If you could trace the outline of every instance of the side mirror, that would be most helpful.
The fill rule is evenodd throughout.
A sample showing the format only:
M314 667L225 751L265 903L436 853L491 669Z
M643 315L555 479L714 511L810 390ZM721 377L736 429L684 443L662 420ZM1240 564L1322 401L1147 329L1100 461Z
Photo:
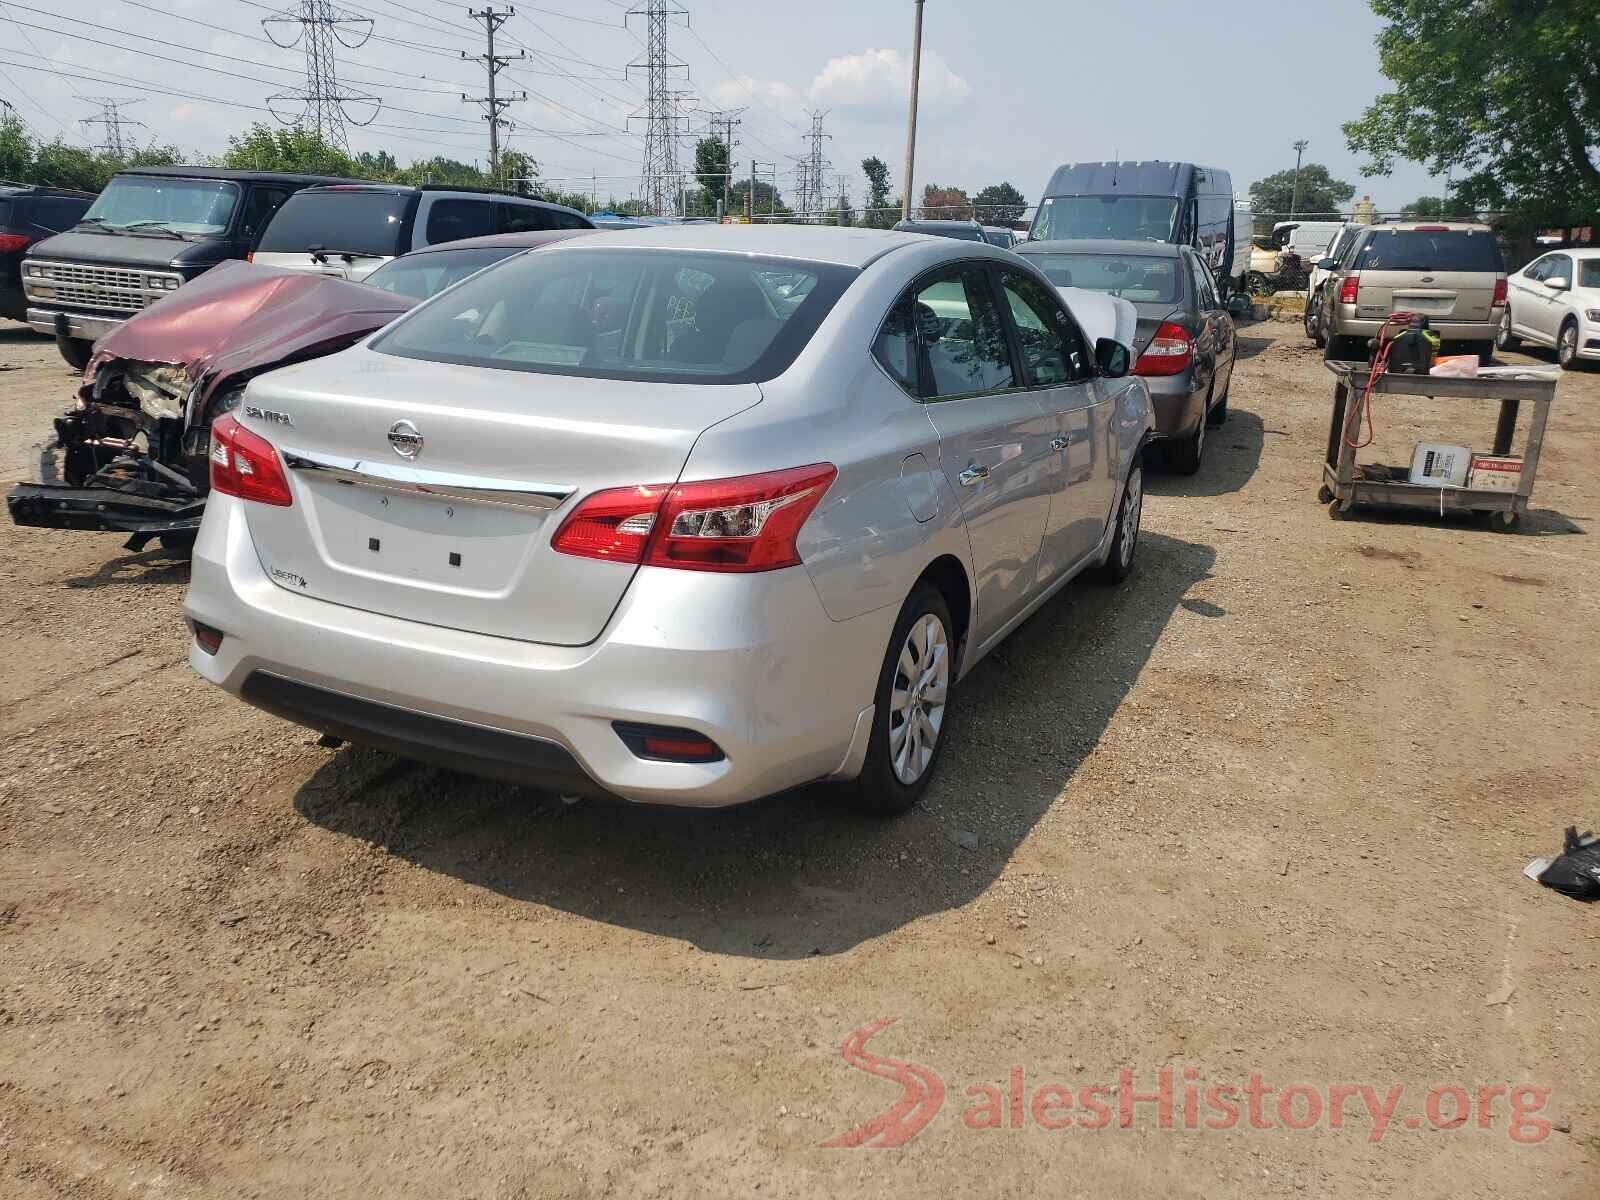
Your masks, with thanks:
M1317 269L1325 271L1332 271L1336 269L1337 265L1337 260L1330 257L1319 260L1316 264Z
M1570 286L1565 278L1553 277L1543 280L1544 286L1554 291L1558 291L1567 290Z
M1118 378L1126 376L1130 369L1130 353L1126 346L1112 338L1099 338L1095 344L1095 359L1097 367L1102 375L1111 378Z

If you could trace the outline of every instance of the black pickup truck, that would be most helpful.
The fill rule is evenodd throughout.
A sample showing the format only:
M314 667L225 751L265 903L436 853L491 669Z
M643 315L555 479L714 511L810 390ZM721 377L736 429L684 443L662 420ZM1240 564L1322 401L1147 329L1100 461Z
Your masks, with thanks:
M93 343L128 318L223 260L246 258L267 220L292 193L311 185L353 182L333 177L195 166L137 167L117 173L73 229L29 246L21 268L28 325L55 336L63 358L78 371L88 364Z

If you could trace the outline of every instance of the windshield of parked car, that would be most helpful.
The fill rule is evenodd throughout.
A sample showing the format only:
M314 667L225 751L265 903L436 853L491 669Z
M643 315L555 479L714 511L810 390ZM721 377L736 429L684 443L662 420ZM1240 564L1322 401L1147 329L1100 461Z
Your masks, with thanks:
M128 229L137 225L140 230L186 234L217 234L228 228L239 197L239 186L228 180L192 179L161 176L115 176L80 220L117 229Z
M397 356L490 368L589 377L660 382L717 383L759 382L781 373L798 355L857 272L853 268L716 252L584 248L550 250L510 258L424 304L372 343L372 350Z
M299 191L284 202L271 219L255 248L258 253L305 253L315 246L328 253L386 257L401 253L400 241L410 196L394 192L334 189Z
M1352 265L1354 271L1436 271L1501 273L1503 262L1493 234L1487 231L1441 230L1437 231L1382 230L1373 233L1358 252Z
M1600 258L1588 258L1579 260L1580 269L1579 282L1579 287L1600 289Z
M389 292L425 300L483 268L523 251L524 247L504 246L418 253L395 259L381 266L363 281L367 284Z
M1026 253L1026 257L1041 269L1048 279L1058 287L1075 287L1108 293L1136 302L1175 303L1181 298L1179 260L1173 257L1149 257L1107 254L1050 254Z
M1172 241L1180 203L1172 197L1121 196L1047 197L1042 203L1029 234L1030 240L1090 239Z

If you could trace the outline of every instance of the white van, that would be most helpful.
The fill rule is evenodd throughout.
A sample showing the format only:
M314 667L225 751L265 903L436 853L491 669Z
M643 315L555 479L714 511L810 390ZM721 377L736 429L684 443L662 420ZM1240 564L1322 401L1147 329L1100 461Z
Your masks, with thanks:
M295 193L278 208L258 238L250 261L295 270L311 271L359 281L395 256L429 245L494 234L594 228L586 216L573 209L513 194L440 185L409 186L374 182L310 187Z

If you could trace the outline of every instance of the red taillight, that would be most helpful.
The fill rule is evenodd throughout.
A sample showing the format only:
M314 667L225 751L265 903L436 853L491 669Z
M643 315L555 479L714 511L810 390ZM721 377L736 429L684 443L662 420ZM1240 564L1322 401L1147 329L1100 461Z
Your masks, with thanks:
M817 464L785 470L720 480L605 490L589 496L566 518L551 541L555 550L579 556L681 569L729 572L767 571L799 564L796 541L799 531L837 474L832 464Z
M254 254L253 250L246 253L245 262L253 264L253 260Z
M1172 322L1163 322L1156 330L1152 339L1135 364L1134 374L1145 376L1162 376L1179 374L1188 368L1192 362L1194 346L1189 334L1182 326Z
M1356 304L1358 299L1359 285L1359 273L1352 273L1344 278L1341 284L1338 300L1340 304Z
M244 499L275 506L291 506L293 502L282 464L274 447L265 439L244 427L229 413L216 418L211 428L210 461L210 483L213 490Z
M1496 281L1493 294L1492 307L1504 307L1508 302L1508 281L1502 278Z
M214 655L219 651L224 639L224 633L220 630L195 620L193 624L194 638L198 646L208 654Z
M16 252L25 249L34 239L27 235L12 233L0 233L0 252Z
M1448 227L1443 225L1416 225L1413 230L1415 232L1448 232Z

